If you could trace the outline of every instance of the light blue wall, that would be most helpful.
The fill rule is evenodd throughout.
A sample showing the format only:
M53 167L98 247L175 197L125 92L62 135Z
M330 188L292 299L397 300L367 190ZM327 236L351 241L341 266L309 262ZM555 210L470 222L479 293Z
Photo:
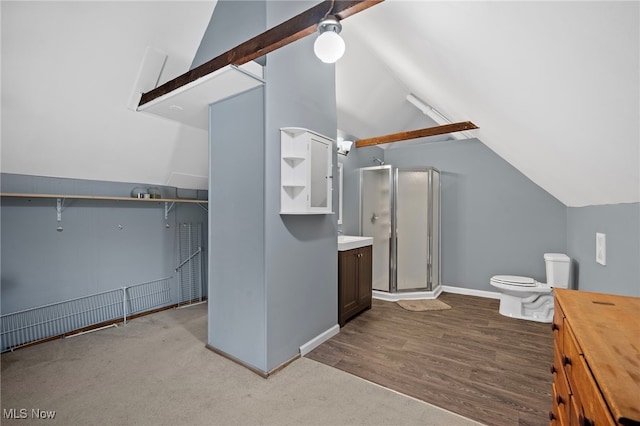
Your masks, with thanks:
M530 276L542 281L546 280L543 256L545 252L566 252L566 207L538 186L476 139L469 140L440 142L417 145L398 146L384 150L384 161L396 167L416 167L433 166L441 171L441 227L442 281L444 285L488 291L496 291L489 283L490 277L497 274L509 274Z
M210 272L208 344L266 372L266 318L264 264L265 253L264 162L265 149L264 138L264 88L260 87L210 106L210 149L209 268Z
M321 63L313 53L314 36L309 36L267 55L266 111L265 216L267 249L265 262L267 286L267 300L268 368L272 369L298 353L300 346L337 324L337 242L336 215L280 215L280 127L303 127L335 139L337 130L335 91L335 66ZM316 2L268 1L267 24L272 27L313 6ZM334 170L333 174L337 176L336 155L334 150L333 158ZM334 191L333 205L337 207L337 191Z
M210 345L234 356L259 369L266 370L266 346L264 260L264 88L259 88L212 105L210 109L210 207L209 214L211 247L209 257L210 283L208 341ZM262 1L231 1L223 0L218 2L192 64L192 69L266 30L266 3Z
M573 259L573 286L581 290L636 296L640 295L640 204L609 205L568 208L535 184L477 140L473 139L464 141L451 141L417 145L396 146L385 150L373 147L352 150L347 157L339 156L345 167L343 228L345 234L358 234L358 168L374 165L371 158L375 156L396 167L433 166L441 170L442 184L442 251L443 285L489 291L496 291L487 281L494 274L511 274L531 276L542 281L546 280L543 256L544 252L564 252ZM600 266L595 261L595 232L604 232L607 236L607 266Z
M172 303L178 303L177 279L174 269L177 265L177 225L181 222L202 222L206 231L206 213L196 204L176 204L165 222L164 203L65 199L61 223L56 219L56 199L31 199L3 197L0 210L1 230L0 252L1 266L1 308L3 314L172 276ZM2 174L2 192L116 196L128 197L134 187L147 185ZM206 196L206 191L180 191L182 197ZM163 196L176 197L176 189L164 187ZM62 233L55 230L60 224L63 228Z
M313 54L313 38L305 38L268 55L265 76L264 101L261 88L212 105L210 120L210 220L211 238L210 267L209 344L264 372L270 371L298 354L300 346L337 324L337 248L335 215L280 216L280 127L304 127L335 139L336 131L335 82L334 66L321 64ZM266 5L267 26L272 27L307 9L315 3L268 1ZM227 9L214 11L213 21L230 18L215 15Z
M574 261L574 276L577 289L596 292L635 296L640 296L640 203L607 205L580 207L571 207L567 209L567 220L568 224L567 235L568 250ZM606 234L606 267L595 262L596 249L595 244L595 232Z

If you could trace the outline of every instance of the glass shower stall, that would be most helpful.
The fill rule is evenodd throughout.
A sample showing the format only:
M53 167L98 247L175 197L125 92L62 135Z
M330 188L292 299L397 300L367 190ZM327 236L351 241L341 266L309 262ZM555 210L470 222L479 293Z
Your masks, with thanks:
M433 167L405 169L384 165L382 166L360 168L360 235L373 238L373 289L392 293L414 291L435 291L441 283L440 258L440 172Z

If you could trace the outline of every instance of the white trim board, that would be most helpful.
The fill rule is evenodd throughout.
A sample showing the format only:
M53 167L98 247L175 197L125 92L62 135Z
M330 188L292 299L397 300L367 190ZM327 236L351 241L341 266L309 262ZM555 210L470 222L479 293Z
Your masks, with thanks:
M228 65L213 72L188 83L174 90L137 107L137 111L153 114L194 127L209 131L209 105L264 84L263 73L263 67L253 60L240 66Z
M498 292L487 291L483 290L471 289L461 287L447 286L442 286L444 292L474 296L495 299L500 299L500 293Z
M323 332L306 343L299 348L301 357L309 353L318 346L328 340L332 337L336 335L340 332L340 328L338 324L335 324L334 326Z
M382 291L373 290L373 298L375 299L393 302L401 300L435 299L443 292L475 296L479 297L495 299L500 299L500 292L495 292L482 290L470 289L461 287L447 286L439 286L433 291L402 292L398 293L390 293Z

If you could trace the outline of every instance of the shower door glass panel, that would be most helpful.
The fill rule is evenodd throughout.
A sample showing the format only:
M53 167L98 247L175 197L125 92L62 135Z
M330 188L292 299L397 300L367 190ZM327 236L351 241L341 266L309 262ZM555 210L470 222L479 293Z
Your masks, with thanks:
M396 170L396 263L397 267L396 278L396 287L397 291L420 289L421 290L428 289L428 249L429 231L428 227L429 209L429 172L425 170L418 171L412 170Z
M431 257L430 266L431 264L430 290L435 290L435 288L441 284L440 273L440 200L440 173L436 170L431 170L431 196L432 204L430 225L432 238L431 239L430 249Z
M361 215L360 226L361 236L373 237L373 290L390 291L390 254L391 232L391 166L381 166L383 167L365 168L360 170Z

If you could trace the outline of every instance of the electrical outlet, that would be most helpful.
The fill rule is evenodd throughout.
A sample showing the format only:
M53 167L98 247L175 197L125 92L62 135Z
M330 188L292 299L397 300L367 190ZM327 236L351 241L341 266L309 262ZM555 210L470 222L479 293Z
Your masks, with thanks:
M596 233L596 262L604 266L606 265L606 234L602 233Z

